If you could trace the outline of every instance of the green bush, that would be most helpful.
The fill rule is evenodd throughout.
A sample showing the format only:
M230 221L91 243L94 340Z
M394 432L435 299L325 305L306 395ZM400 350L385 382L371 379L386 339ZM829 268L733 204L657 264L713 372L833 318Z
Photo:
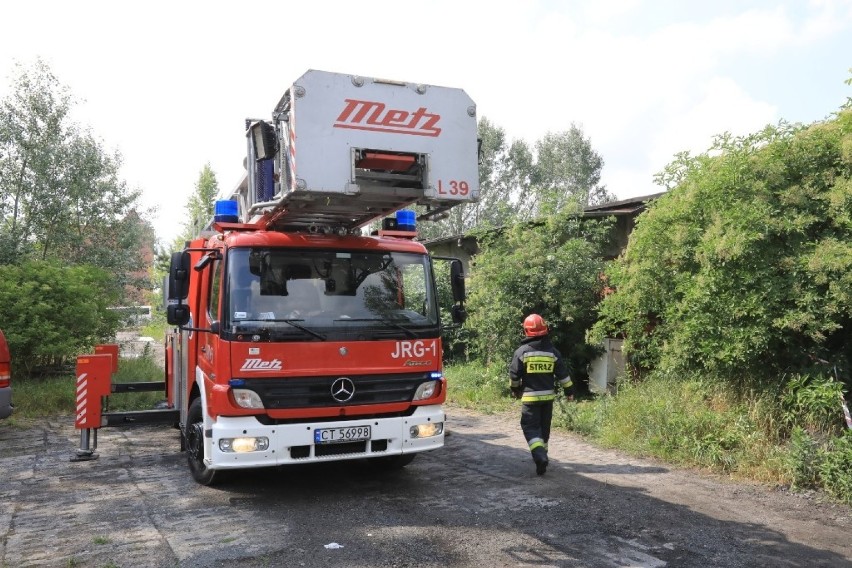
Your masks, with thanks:
M795 426L803 428L808 431L824 433L838 435L843 424L840 404L843 394L843 385L829 377L804 375L794 375L784 386L781 398L781 419L789 432Z
M805 489L817 487L819 483L819 470L822 453L816 440L801 427L795 427L792 432L787 455L787 466L789 470L791 488L797 489Z
M709 155L681 156L660 178L671 189L640 216L625 253L607 272L616 292L605 299L592 337L621 334L633 368L672 372L699 372L738 384L743 388L784 383L787 373L808 373L816 358L830 361L848 373L852 365L852 109L846 109L832 119L806 127L781 124L744 138L720 137Z
M72 358L93 348L95 344L112 339L119 324L119 316L106 308L116 303L118 293L111 277L106 271L90 266L63 267L50 262L28 261L18 265L0 265L0 323L6 335L12 357L13 375L17 380L37 372L63 371Z
M830 494L836 498L848 504L852 504L852 431L848 430L839 437L832 440L828 445L817 468L822 487Z
M523 335L522 322L529 313L540 313L550 325L552 340L566 358L572 377L579 381L586 376L588 363L597 355L596 348L586 344L585 333L597 317L596 308L604 284L600 277L604 269L603 250L611 237L612 223L604 220L580 220L575 216L564 214L550 217L539 223L517 224L502 231L485 234L480 237L481 250L471 271L468 328L472 331L471 345L475 354L484 365L507 366Z
M791 437L786 462L793 489L821 489L839 501L852 505L852 431L846 430L840 435L821 442L802 428L795 427Z

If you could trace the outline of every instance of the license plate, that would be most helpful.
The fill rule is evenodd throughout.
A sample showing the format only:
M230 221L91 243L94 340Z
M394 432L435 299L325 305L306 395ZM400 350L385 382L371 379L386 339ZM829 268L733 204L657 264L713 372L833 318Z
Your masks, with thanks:
M363 426L355 426L331 428L319 429L314 430L314 439L316 444L326 444L350 442L369 440L371 437L371 426L367 425Z

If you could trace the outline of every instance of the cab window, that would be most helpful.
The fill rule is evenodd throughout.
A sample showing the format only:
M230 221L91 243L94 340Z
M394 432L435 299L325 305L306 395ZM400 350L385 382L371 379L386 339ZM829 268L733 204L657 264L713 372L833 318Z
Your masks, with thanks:
M219 310L221 291L221 282L222 278L221 274L222 262L216 259L210 266L210 285L208 297L208 307L207 305L208 318L211 322L219 320Z

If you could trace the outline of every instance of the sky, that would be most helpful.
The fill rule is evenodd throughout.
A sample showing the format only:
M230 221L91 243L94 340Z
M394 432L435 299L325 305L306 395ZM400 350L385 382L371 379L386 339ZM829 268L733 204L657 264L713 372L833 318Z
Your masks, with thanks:
M231 191L242 175L245 118L267 118L286 89L309 69L391 79L464 89L477 105L477 114L505 130L510 140L524 140L532 146L546 134L579 126L603 159L602 183L621 200L662 191L652 180L680 151L703 152L718 134L746 135L781 120L807 124L831 117L852 94L844 81L852 76L852 0L747 1L623 0L551 0L287 1L149 0L145 2L28 0L4 4L0 24L0 98L8 95L16 63L28 67L40 57L76 98L74 120L123 157L122 176L131 187L140 189L161 243L168 245L183 227L186 204L206 163L210 165L223 192Z

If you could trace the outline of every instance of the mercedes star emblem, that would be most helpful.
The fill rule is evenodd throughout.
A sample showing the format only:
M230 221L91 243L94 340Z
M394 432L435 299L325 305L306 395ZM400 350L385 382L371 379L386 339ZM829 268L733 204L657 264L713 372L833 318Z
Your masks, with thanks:
M347 402L353 398L355 390L354 382L350 379L344 377L336 379L332 384L331 389L331 395L334 400L338 402Z

